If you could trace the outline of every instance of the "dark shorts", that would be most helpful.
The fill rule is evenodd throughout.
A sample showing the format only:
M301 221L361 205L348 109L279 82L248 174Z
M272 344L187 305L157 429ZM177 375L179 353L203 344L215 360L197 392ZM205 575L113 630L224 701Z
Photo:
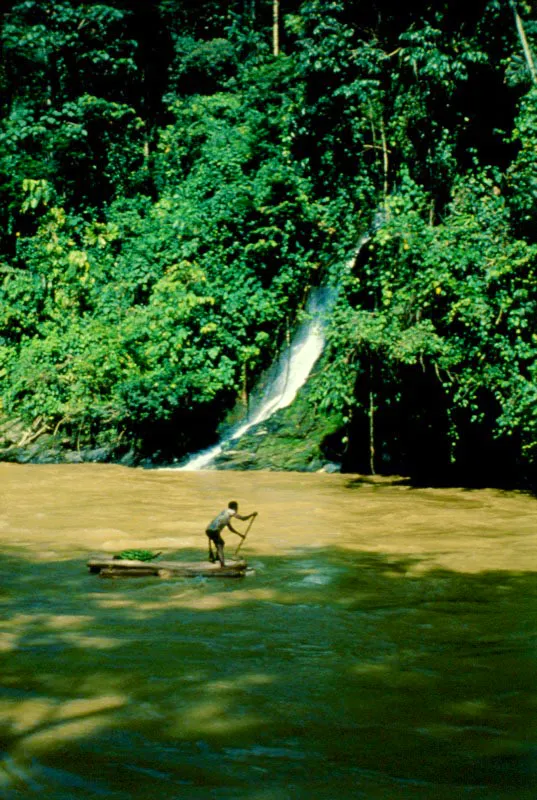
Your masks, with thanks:
M219 530L214 531L210 529L206 529L206 534L213 543L218 544L225 544L225 543Z

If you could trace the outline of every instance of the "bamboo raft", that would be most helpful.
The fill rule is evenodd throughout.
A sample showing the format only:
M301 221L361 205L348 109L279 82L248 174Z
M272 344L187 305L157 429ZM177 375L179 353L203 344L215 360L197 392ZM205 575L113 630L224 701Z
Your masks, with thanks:
M174 561L157 561L151 562L127 559L121 559L105 556L95 556L88 561L87 565L90 572L98 574L104 578L143 577L153 576L161 578L184 577L242 577L246 574L247 564L245 560L228 560L223 568L219 563Z

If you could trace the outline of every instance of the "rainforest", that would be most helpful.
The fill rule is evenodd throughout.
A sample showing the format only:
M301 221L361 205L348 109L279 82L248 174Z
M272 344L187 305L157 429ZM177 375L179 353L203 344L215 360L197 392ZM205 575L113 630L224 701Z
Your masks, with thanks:
M382 0L178 0L83 2L76 0L27 0L4 3L0 22L0 460L44 460L35 443L45 440L50 460L72 456L147 465L174 463L217 439L220 428L239 410L302 318L311 288L331 285L336 291L324 352L301 395L281 417L271 450L288 451L290 438L300 436L310 445L291 467L308 470L327 459L343 471L409 475L417 480L537 486L537 10L533 0L418 0L408 5Z

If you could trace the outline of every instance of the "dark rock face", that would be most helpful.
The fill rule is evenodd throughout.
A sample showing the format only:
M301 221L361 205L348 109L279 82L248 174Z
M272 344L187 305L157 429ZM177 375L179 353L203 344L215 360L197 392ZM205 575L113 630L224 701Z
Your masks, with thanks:
M295 401L292 406L277 412L268 420L252 428L237 442L233 443L218 456L213 465L215 469L295 471L308 472L340 472L340 465L332 452L325 451L324 442L333 439L340 424L339 418L316 413L308 401L306 389Z

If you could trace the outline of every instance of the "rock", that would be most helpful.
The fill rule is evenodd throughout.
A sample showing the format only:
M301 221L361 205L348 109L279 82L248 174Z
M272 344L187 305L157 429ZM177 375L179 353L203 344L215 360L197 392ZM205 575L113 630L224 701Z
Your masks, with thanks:
M341 470L341 465L334 462L329 462L325 464L317 471L321 473L339 473Z
M80 453L76 451L68 451L63 453L63 460L67 463L75 464L78 463L83 463L84 459Z
M119 463L123 466L132 467L136 465L137 461L135 450L131 449L126 453L119 459Z
M100 463L107 462L110 457L110 452L108 448L104 447L100 447L91 450L83 451L82 456L82 460L85 462Z

